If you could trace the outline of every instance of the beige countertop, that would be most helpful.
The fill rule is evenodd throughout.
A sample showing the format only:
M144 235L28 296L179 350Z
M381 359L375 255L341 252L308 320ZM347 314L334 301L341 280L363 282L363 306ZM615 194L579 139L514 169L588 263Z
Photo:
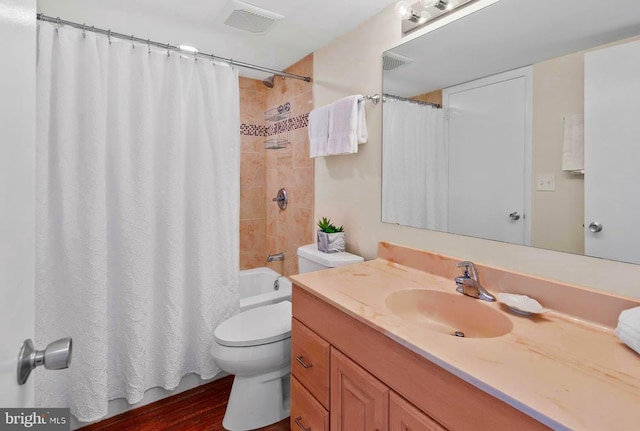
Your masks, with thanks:
M295 284L459 377L554 429L611 431L620 430L640 430L640 356L624 345L609 328L580 320L554 311L534 317L520 316L507 311L502 304L480 301L483 306L494 308L511 320L514 328L505 335L493 338L460 338L428 329L418 322L401 318L388 308L385 301L390 293L405 289L429 289L455 293L455 282L451 279L379 258L368 262L322 271L302 274L291 277ZM490 292L496 293L492 286L485 285Z

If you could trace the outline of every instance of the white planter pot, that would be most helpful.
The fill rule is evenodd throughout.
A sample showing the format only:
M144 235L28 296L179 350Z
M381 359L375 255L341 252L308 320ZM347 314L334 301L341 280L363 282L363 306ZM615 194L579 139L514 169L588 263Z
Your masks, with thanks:
M321 231L317 231L317 240L318 250L327 253L334 253L341 252L345 251L345 236L344 232L330 233L326 233Z

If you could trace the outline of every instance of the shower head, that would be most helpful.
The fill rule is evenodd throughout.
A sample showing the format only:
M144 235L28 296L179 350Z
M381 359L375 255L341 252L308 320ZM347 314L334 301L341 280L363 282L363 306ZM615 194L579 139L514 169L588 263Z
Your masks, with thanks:
M262 81L263 85L264 85L268 88L272 88L274 87L274 83L275 75L272 75Z

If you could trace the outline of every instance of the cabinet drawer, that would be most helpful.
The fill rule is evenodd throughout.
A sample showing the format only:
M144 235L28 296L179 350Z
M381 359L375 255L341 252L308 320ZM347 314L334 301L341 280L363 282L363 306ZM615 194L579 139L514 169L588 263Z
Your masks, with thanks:
M391 391L390 398L390 417L389 415L390 424L389 431L447 431L440 424L395 393Z
M329 375L330 347L329 343L294 318L292 322L292 345L291 349L292 353L291 365L292 373L298 380L325 408L329 408Z
M329 431L329 413L304 387L295 377L291 377L291 398L290 429L293 431Z

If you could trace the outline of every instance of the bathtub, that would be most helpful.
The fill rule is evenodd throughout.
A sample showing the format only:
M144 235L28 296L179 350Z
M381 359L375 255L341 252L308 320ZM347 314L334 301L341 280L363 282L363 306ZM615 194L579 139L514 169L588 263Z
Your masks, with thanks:
M269 268L264 267L240 271L239 278L240 312L263 305L271 304L291 299L292 284L290 280ZM276 284L278 288L275 290Z

